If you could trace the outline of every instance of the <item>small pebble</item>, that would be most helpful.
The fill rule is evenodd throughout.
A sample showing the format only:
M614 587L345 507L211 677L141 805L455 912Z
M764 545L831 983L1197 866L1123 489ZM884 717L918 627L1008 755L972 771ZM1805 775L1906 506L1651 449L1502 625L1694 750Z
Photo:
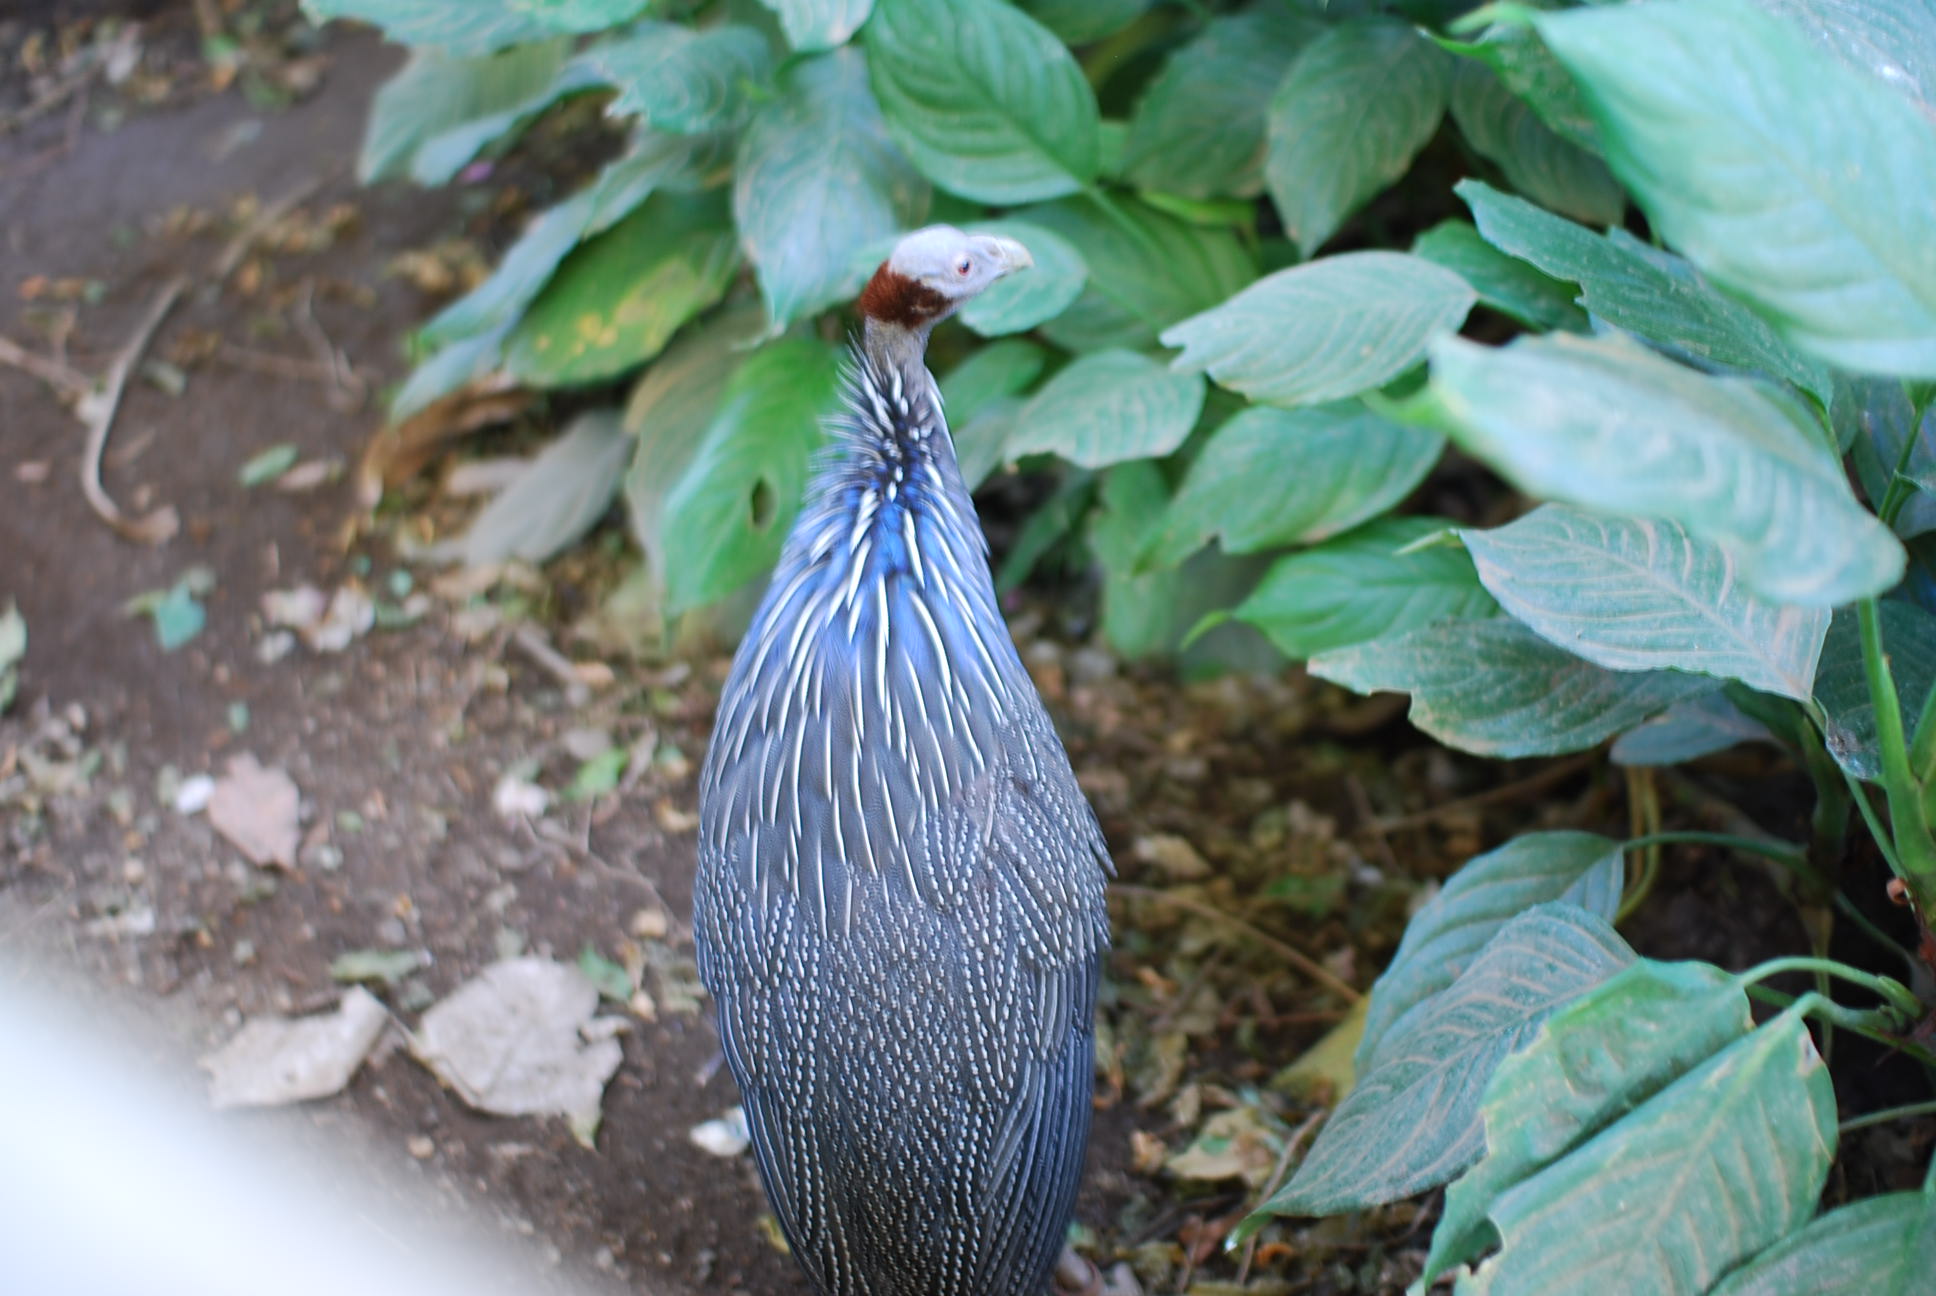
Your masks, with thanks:
M433 1156L436 1150L434 1141L426 1135L412 1135L407 1141L406 1146L410 1155L417 1160L426 1160Z

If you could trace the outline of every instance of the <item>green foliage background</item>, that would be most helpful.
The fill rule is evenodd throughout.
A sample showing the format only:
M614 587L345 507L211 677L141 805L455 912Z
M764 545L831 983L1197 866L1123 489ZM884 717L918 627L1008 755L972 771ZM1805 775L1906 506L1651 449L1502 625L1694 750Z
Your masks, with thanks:
M490 279L423 327L426 357L395 399L399 419L492 374L551 389L639 375L624 417L580 424L493 510L526 520L509 550L540 560L570 544L622 493L651 599L674 617L752 587L778 552L836 386L838 308L902 230L942 219L1020 237L1039 264L968 309L941 380L969 479L1016 462L1059 479L1001 575L1013 582L1050 549L1075 546L1102 572L1103 630L1126 655L1169 654L1230 619L1350 690L1409 692L1417 726L1455 748L1511 757L1611 746L1615 762L1657 766L1753 740L1791 748L1819 795L1811 842L1724 841L1792 869L1828 897L1857 812L1923 916L1935 902L1936 427L1936 7L1927 0L1670 0L1607 6L1035 0L786 0L651 5L645 0L306 0L314 16L366 19L415 50L374 104L361 174L442 184L569 95L601 94L631 142L591 183L533 221ZM1838 1138L1834 1095L1807 1020L1898 1040L1928 1009L1895 979L1809 957L1740 972L1639 958L1617 933L1629 855L1662 843L1541 832L1472 860L1418 918L1371 998L1350 1092L1290 1182L1259 1214L1347 1211L1452 1183L1429 1263L1469 1292L1568 1291L1612 1266L1664 1291L1910 1290L1936 1259L1936 1186L1816 1213ZM1404 511L1452 446L1541 504L1485 530ZM1767 975L1803 967L1877 1002L1860 1010L1811 993L1757 1026L1747 1007ZM1842 897L1895 970L1930 976Z

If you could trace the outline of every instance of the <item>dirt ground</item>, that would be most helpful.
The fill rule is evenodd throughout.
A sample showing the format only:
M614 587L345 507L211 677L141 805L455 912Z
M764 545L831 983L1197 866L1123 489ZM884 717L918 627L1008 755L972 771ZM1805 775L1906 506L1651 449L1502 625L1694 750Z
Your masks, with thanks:
M348 474L300 494L238 485L237 469L272 444L294 442L302 460L352 466L379 420L380 388L402 374L402 338L438 304L394 260L456 237L501 237L502 180L438 190L357 187L349 173L369 96L399 59L367 34L332 29L308 50L292 100L203 85L189 4L150 5L140 72L176 81L153 97L97 84L0 137L0 337L90 375L105 368L173 274L193 280L145 352L170 366L131 380L104 463L106 488L131 514L172 505L180 533L155 547L121 539L91 513L78 486L84 430L49 382L0 364L0 607L15 599L30 629L20 699L0 725L0 772L17 794L0 808L0 893L48 945L170 1022L190 1053L221 1043L247 1016L314 1011L337 1001L330 962L353 949L423 949L429 965L381 994L404 1022L510 949L574 960L585 946L642 964L653 1011L632 1014L595 1151L577 1145L562 1121L478 1116L400 1049L381 1050L342 1094L314 1105L315 1118L369 1129L390 1161L547 1244L560 1265L647 1292L803 1293L805 1286L759 1224L765 1208L746 1158L723 1163L687 1137L736 1101L705 1012L689 999L693 784L723 663L607 660L614 682L581 699L502 630L476 634L449 599L332 652L266 653L262 595L299 584L420 590L434 575L395 558L408 514L346 544L357 509ZM1290 676L1185 686L1082 645L1073 625L1022 610L1016 627L1121 864L1100 1106L1081 1218L1101 1258L1134 1260L1149 1290L1233 1290L1240 1261L1216 1247L1264 1179L1196 1182L1162 1170L1212 1112L1265 1105L1290 1129L1315 1107L1264 1085L1344 1014L1345 1001L1285 962L1288 941L1352 987L1368 987L1425 880L1511 831L1550 823L1596 827L1616 806L1606 778L1575 761L1550 771L1463 761L1420 744L1385 702L1355 703ZM1253 1291L1395 1291L1413 1272L1430 1215L1404 1206L1280 1235L1248 1259ZM293 868L258 868L171 799L178 782L245 753L301 788L305 842ZM619 793L508 822L493 811L492 789L523 762L554 790L572 775L574 732L657 737L654 760ZM205 630L173 652L125 604L201 565L212 573ZM256 205L319 182L298 207L317 245L249 250L226 283L209 272ZM1755 945L1793 943L1792 920L1754 876L1724 885ZM551 633L588 597L574 563L557 564L530 599ZM315 339L341 350L373 394L359 410L335 409ZM0 27L4 52L95 7L64 3ZM37 94L12 68L0 74L0 114L15 114ZM1529 792L1462 808L1459 800L1501 783Z

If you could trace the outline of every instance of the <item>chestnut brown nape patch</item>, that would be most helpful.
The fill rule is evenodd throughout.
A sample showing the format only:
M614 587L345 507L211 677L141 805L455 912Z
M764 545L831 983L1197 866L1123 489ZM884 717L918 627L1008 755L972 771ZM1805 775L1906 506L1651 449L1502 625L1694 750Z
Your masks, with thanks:
M858 299L858 309L862 315L880 322L915 329L947 314L949 302L941 293L891 269L884 261L871 278Z

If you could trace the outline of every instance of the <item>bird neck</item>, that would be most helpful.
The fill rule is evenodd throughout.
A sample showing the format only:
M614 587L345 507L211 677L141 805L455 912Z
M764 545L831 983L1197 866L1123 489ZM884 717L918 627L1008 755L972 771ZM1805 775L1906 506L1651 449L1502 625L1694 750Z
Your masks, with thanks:
M861 348L865 357L882 375L899 374L909 391L924 391L932 381L925 365L925 354L932 323L926 322L912 326L870 317L864 319Z

